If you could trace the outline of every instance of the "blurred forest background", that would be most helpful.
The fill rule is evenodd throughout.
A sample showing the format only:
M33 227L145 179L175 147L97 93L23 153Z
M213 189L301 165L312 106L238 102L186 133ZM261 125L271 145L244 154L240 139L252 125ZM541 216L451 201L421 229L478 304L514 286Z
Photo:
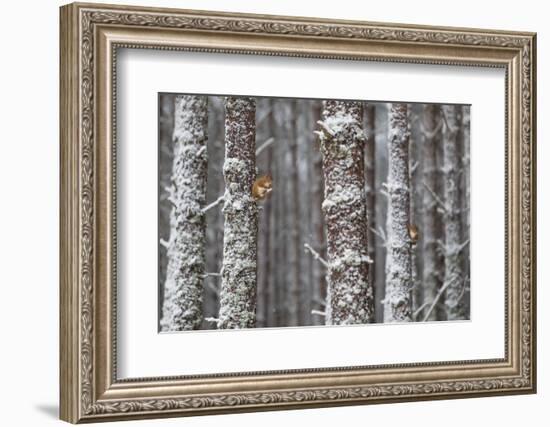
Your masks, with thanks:
M327 270L329 259L327 255L327 225L322 206L325 196L321 140L327 121L322 100L267 98L255 98L255 133L256 177L267 175L273 180L266 198L258 201L256 290L254 327L308 326L339 323L327 321ZM409 241L405 242L411 262L409 291L410 311L404 317L385 320L422 321L468 319L470 311L469 208L469 127L470 107L417 104L400 104L405 106L406 152L409 204L406 221ZM392 118L392 103L360 102L360 125L364 138L361 166L364 180L365 224L367 232L368 280L373 292L373 312L366 317L367 322L383 323L388 274L395 274L388 265L388 249L391 245L388 216L391 187L389 185L391 140L396 134L393 124L400 125L397 116ZM226 108L223 97L207 96L206 149L207 153L205 217L205 242L201 294L196 300L202 305L200 323L192 327L166 327L162 330L199 329L214 329L221 326L219 320L224 246L224 162L226 154ZM174 182L175 118L178 114L177 94L159 94L159 319L161 323L164 302L168 299L166 288L174 204L170 199ZM451 151L445 149L445 144L453 144ZM458 314L452 305L461 305Z

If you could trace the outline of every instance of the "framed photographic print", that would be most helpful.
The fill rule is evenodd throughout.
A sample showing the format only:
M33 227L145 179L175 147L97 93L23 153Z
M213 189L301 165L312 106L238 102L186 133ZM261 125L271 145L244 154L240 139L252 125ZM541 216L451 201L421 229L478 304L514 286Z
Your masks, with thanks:
M83 422L510 394L536 392L535 290L536 266L535 33L450 28L73 3L61 8L61 352L61 418L72 423Z

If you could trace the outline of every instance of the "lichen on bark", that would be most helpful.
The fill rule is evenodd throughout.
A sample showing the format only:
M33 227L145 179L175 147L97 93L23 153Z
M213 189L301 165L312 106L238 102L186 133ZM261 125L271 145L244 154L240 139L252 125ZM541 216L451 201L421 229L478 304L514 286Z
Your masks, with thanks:
M389 160L388 181L385 186L388 194L387 234L386 277L386 288L384 302L384 322L407 322L412 320L412 292L413 285L412 274L411 241L409 236L410 218L409 148L409 134L406 104L391 104L390 115L389 142Z
M202 321L202 290L205 267L205 218L202 212L206 199L207 159L207 97L188 95L175 96L175 110L173 139L174 149L169 200L173 205L170 216L170 235L167 252L168 261L166 277L161 331L173 331L199 329Z
M251 191L256 176L255 145L255 99L243 97L226 97L225 102L225 160L223 170L226 188L223 210L224 220L223 267L220 295L220 309L217 327L223 329L251 328L256 327L257 257L258 209Z
M374 298L372 285L369 281L369 265L371 261L368 255L368 237L364 169L364 148L365 138L362 126L362 105L356 102L324 101L321 126L320 137L324 179L324 200L322 204L327 230L327 255L328 259L326 324L361 324L373 321L374 309Z

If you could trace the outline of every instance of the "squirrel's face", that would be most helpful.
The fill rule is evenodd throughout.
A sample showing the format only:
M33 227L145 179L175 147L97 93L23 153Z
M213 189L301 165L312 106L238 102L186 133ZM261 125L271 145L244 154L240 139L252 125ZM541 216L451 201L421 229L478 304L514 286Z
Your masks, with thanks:
M271 189L272 187L272 177L270 176L266 176L264 181L263 184L264 187L267 188Z

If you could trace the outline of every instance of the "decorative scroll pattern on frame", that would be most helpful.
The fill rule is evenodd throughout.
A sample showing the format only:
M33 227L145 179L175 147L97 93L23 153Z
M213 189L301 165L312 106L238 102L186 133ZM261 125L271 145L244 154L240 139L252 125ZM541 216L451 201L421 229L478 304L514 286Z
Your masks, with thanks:
M81 79L80 83L81 103L81 127L80 202L81 228L80 279L81 283L80 308L80 365L81 407L84 414L94 415L208 408L241 407L249 405L309 402L344 401L389 397L433 396L450 394L454 392L478 392L527 388L533 383L531 359L533 340L531 326L533 315L531 284L532 280L532 235L533 219L531 215L532 183L531 111L532 107L531 88L533 75L530 39L521 36L493 35L424 29L397 29L378 26L345 24L339 25L285 21L276 22L261 18L207 17L196 15L141 13L90 10L82 9L81 14ZM522 48L521 81L521 118L522 122L521 141L521 210L522 232L521 251L522 255L521 270L522 289L521 302L521 375L517 378L444 382L417 384L401 384L348 388L342 388L188 397L177 399L151 399L98 403L93 400L93 290L94 190L94 44L94 27L98 24L115 24L164 28L195 29L227 32L258 33L320 37L477 46Z

